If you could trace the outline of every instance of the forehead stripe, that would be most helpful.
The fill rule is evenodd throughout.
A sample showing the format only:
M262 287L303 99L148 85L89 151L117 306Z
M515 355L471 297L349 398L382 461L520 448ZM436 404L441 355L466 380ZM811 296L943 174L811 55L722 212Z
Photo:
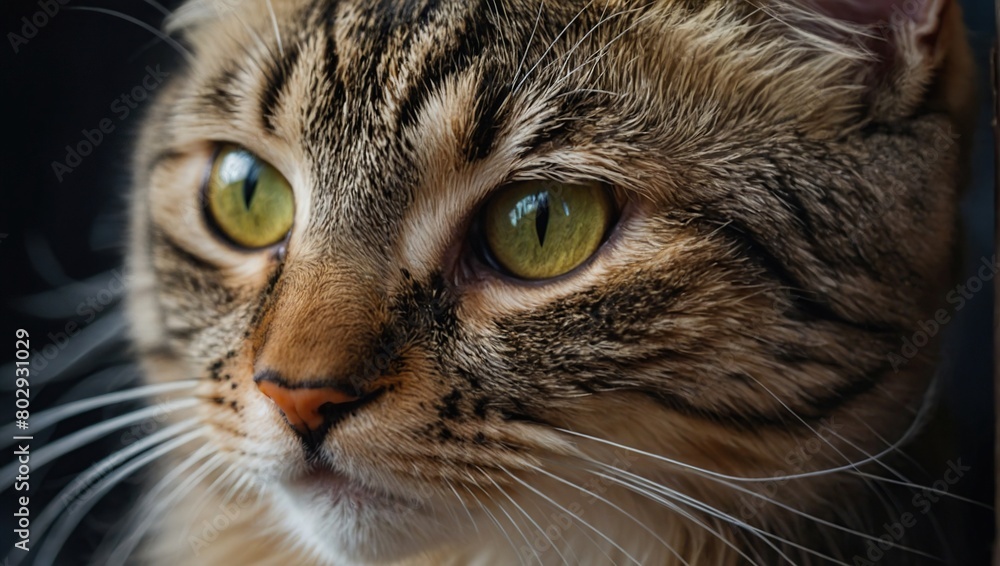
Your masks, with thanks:
M276 108L280 105L281 96L290 76L294 71L299 58L300 48L297 43L290 43L285 50L285 55L276 61L275 65L266 71L264 90L260 94L262 123L264 128L271 133L275 132L274 116Z
M452 41L442 47L430 61L424 66L422 75L413 82L400 101L396 126L398 132L414 124L425 101L448 77L460 74L474 65L482 56L486 46L494 42L498 31L491 19L487 2L479 0L465 13L461 23L454 31Z

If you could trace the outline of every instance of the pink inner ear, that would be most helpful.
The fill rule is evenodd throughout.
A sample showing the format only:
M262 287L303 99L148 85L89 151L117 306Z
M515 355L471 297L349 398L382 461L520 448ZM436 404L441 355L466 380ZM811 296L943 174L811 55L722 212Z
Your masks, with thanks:
M926 24L935 22L941 10L950 0L808 0L824 13L835 18L863 25L871 25L888 24L894 27L909 23L913 23L920 27Z

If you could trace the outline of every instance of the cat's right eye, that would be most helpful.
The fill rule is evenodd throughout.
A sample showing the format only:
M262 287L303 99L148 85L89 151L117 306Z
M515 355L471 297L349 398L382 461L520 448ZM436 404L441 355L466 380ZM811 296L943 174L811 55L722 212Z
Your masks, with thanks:
M597 251L612 225L615 213L614 201L607 187L598 181L575 184L546 181L527 181L510 185L499 190L486 204L481 214L481 226L484 251L490 262L508 274L523 280L544 280L564 275L582 264Z
M204 197L206 211L218 231L233 243L244 248L257 249L277 244L284 239L292 226L294 215L294 201L292 188L287 180L271 165L245 149L234 145L225 145L216 153L204 189Z

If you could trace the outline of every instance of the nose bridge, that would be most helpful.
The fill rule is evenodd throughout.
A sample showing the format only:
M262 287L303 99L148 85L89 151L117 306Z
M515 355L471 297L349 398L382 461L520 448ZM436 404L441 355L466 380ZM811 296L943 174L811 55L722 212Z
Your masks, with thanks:
M272 301L261 318L256 341L255 373L270 372L281 376L283 383L290 387L302 387L339 382L354 388L358 387L353 374L379 327L378 289L358 275L326 266L312 266L285 271L275 289Z

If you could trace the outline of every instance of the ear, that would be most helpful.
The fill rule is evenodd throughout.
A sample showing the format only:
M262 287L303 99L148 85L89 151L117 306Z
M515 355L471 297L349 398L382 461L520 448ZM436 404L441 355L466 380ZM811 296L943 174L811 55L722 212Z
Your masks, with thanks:
M866 75L872 88L869 99L872 119L890 121L908 116L923 105L946 111L961 123L967 120L958 114L968 114L972 105L974 65L965 36L960 9L956 0L801 0L822 16L857 26L863 32L855 39L866 45L878 59Z
M867 28L877 28L883 35L883 39L896 43L898 47L906 49L917 47L936 47L936 41L940 34L945 11L953 4L955 0L809 0L821 12L832 18L860 25ZM899 45L906 42L910 45Z

